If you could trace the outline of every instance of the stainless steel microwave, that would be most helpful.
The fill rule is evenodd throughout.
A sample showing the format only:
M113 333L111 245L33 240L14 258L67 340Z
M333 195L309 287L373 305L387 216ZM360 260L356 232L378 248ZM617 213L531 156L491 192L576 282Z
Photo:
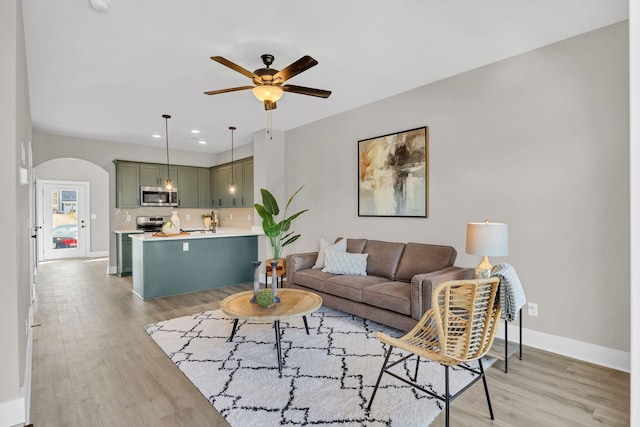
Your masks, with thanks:
M156 187L142 186L140 189L140 206L178 206L177 188L170 190L166 190L165 187Z

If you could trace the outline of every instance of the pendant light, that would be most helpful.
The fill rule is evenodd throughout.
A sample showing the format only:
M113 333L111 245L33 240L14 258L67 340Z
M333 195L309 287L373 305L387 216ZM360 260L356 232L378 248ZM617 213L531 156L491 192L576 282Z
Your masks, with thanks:
M234 147L234 141L233 137L234 131L237 128L233 126L228 127L231 131L231 167L232 165L231 172L232 170L231 181L228 190L230 194L235 194L236 192L236 185L234 181L234 155L233 151Z
M173 188L173 183L171 179L170 180L169 158L169 151L168 128L168 120L172 116L165 114L161 116L165 119L166 148L167 158L167 178L165 181L165 189L170 192Z

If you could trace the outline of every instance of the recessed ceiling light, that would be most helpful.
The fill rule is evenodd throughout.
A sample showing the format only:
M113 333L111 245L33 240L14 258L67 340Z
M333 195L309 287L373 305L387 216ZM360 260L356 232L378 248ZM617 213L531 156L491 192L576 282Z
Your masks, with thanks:
M191 133L195 134L199 134L200 132L200 131L196 129L192 129L191 132Z
M199 140L198 143L203 145L207 143L205 140Z
M153 134L152 137L155 138L161 138L161 135L157 134Z

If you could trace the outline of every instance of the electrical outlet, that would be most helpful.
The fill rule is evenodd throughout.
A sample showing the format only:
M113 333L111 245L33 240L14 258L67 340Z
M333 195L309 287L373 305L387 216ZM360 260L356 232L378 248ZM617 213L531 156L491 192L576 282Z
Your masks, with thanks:
M183 251L189 251L189 243L187 242L183 242Z
M191 217L190 214L186 214L186 216L185 214L186 220L190 220Z
M250 221L251 220L251 216L249 213L247 216L247 220Z
M528 304L527 302L528 315L532 317L537 317L538 315L538 304L529 302Z
M126 221L131 221L131 215L126 215Z
M233 220L233 214L230 214L229 217L230 220Z

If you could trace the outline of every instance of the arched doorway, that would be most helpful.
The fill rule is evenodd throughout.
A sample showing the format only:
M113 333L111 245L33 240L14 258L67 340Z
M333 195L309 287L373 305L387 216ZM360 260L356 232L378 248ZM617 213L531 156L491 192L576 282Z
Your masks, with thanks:
M34 172L37 182L45 182L49 181L71 183L81 183L86 184L86 196L87 200L86 211L83 219L86 223L78 223L79 230L86 230L85 244L85 251L81 253L73 250L73 239L66 239L57 252L62 256L47 256L48 259L75 256L91 257L108 256L109 248L109 173L99 166L86 160L70 158L60 158L46 161L35 167ZM39 260L43 259L44 253L43 248L53 247L55 237L51 233L39 232ZM41 206L36 205L37 215L37 225L43 226L45 204L51 205L49 215L53 212L53 200L48 200ZM55 210L62 212L74 210L74 200L60 200ZM61 188L61 191L74 191L74 189ZM36 193L36 200L43 195ZM62 198L63 194L61 192L57 197ZM65 195L71 197L72 192ZM50 239L45 241L45 235ZM65 229L60 231L70 231ZM68 243L67 247L63 246Z

